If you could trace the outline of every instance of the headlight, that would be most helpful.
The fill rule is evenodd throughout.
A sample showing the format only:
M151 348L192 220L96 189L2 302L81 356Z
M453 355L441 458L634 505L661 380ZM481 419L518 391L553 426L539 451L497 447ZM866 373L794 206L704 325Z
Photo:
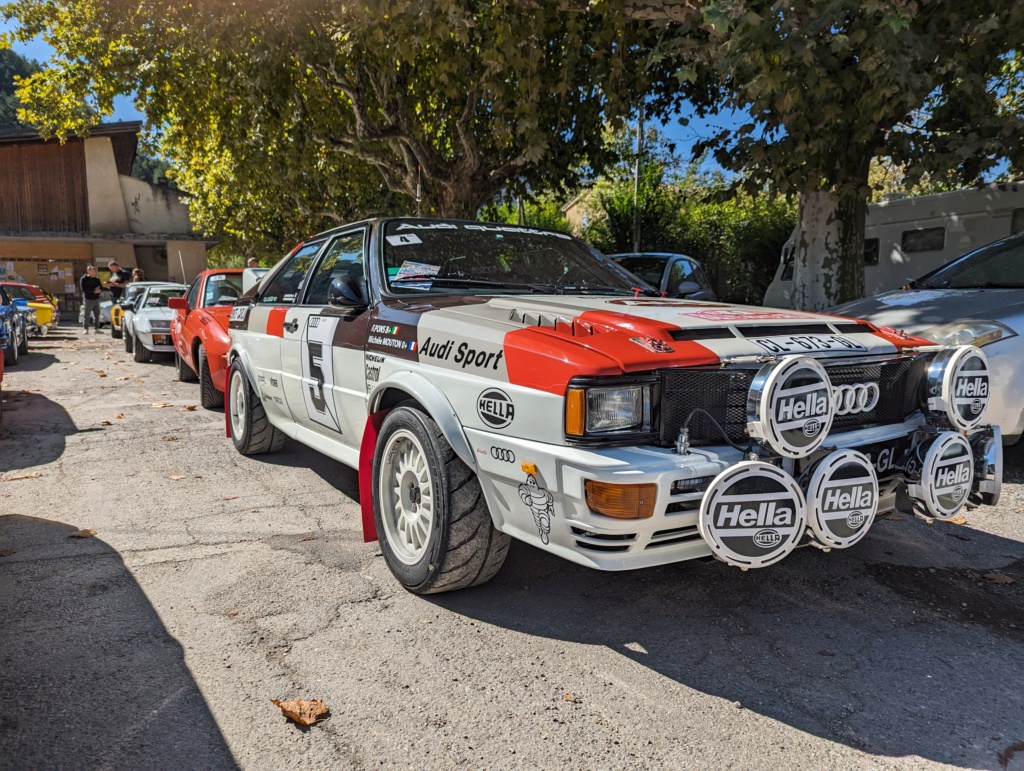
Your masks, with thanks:
M152 320L150 324L153 329L166 330L170 328L170 320Z
M577 382L570 384L566 399L565 431L568 437L578 439L621 438L650 433L652 429L651 409L653 381L634 381L610 385L593 385Z
M1015 332L1007 326L999 322L993 321L963 321L940 325L922 331L917 335L940 344L953 346L972 345L980 347L998 340L1016 336Z

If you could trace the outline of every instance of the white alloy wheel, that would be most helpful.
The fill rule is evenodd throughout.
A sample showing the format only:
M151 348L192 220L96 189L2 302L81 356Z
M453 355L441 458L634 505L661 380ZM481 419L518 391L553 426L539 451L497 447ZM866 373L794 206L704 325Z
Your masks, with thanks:
M414 565L421 560L428 546L433 528L435 511L432 476L426 454L418 438L410 430L400 429L390 437L383 453L378 491L381 503L381 514L387 538L397 558L406 565Z
M245 438L247 386L244 375L240 369L236 368L232 372L230 388L230 418L232 435L241 443Z

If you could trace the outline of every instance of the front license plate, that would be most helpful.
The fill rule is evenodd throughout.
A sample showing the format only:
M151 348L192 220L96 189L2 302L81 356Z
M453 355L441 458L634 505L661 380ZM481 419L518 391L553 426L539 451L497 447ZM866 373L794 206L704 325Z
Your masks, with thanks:
M844 335L792 335L772 337L751 338L751 341L769 353L775 354L788 353L806 353L826 351L849 352L863 352L868 350L865 346Z
M153 339L154 345L166 345L170 344L170 340L168 335L154 334Z
M912 462L908 456L912 435L908 435L895 439L854 448L866 456L875 468L879 478L884 479L898 473L906 473L908 462Z

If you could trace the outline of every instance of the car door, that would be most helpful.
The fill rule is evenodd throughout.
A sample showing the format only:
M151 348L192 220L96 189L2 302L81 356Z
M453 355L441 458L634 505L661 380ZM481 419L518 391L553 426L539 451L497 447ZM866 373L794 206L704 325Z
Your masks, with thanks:
M123 334L130 337L134 334L134 307L143 307L147 293L146 289L143 290L133 295L131 299L123 302L123 313L122 326Z
M266 412L275 425L294 434L289 425L293 423L286 401L282 378L282 356L281 343L286 334L299 328L298 316L302 315L296 305L316 257L325 242L319 240L303 244L293 252L275 272L257 296L254 304L245 317L244 331L232 326L232 339L239 339L248 355L257 381L256 386Z
M195 369L195 363L191 359L191 337L188 333L188 317L196 307L203 278L202 276L196 278L186 294L189 311L176 311L171 324L172 338L178 356Z
M328 304L328 293L332 282L339 280L353 287L361 294L365 292L364 269L368 232L365 227L335 235L325 249L306 286L301 306L295 309L296 326L286 328L282 343L282 378L292 419L299 425L353 448L358 447L366 417L365 396L365 345L369 315L367 308L335 307Z

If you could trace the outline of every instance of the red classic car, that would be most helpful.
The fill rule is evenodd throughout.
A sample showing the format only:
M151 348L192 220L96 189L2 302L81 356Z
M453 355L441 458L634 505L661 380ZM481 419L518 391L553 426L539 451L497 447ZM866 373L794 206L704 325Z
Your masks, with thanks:
M242 268L234 269L212 269L201 272L191 285L185 297L169 298L169 307L177 311L171 323L171 334L174 347L177 379L184 382L199 382L201 403L205 409L223 408L226 365L226 356L230 346L228 324L233 304L242 293Z

